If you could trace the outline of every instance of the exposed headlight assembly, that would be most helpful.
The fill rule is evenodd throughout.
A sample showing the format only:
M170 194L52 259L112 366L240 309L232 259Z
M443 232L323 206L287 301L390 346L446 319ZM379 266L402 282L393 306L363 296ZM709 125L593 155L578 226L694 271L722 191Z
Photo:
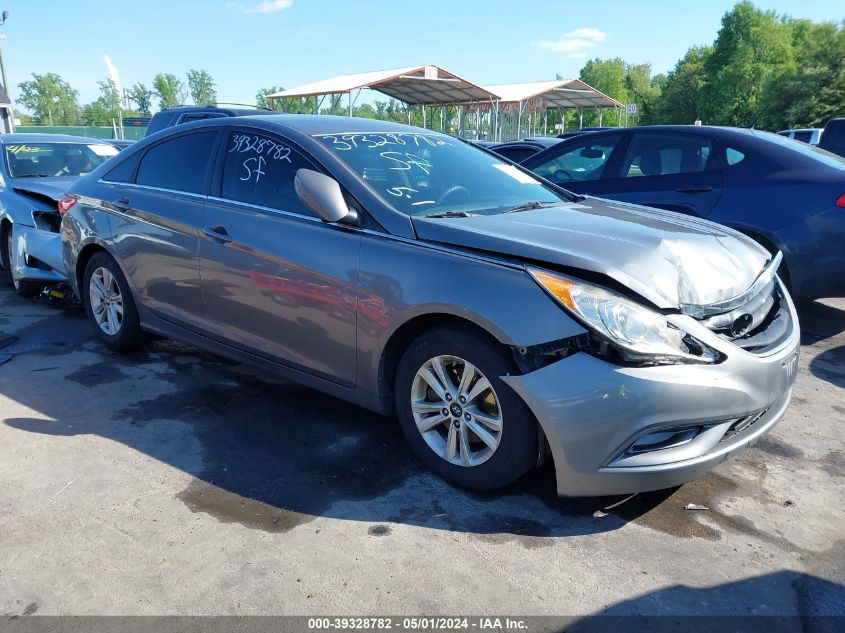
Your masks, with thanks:
M617 347L625 360L650 363L712 363L719 359L719 354L696 339L669 323L663 315L606 289L578 280L536 269L529 268L529 273L552 297L579 320L613 345Z

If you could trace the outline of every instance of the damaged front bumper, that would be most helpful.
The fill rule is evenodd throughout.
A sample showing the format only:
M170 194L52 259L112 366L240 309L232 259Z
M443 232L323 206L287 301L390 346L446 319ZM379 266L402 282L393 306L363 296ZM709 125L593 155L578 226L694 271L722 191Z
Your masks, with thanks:
M800 335L797 316L790 298L783 296L789 316L789 331L775 348L759 354L748 351L721 337L690 316L674 315L670 320L723 355L723 361L713 364L684 364L626 368L582 352L523 375L502 377L529 405L546 435L555 465L559 496L583 496L623 494L668 488L696 478L769 431L786 413L797 370Z
M18 281L32 281L55 282L67 281L62 255L60 234L51 230L16 223L13 228L10 258L12 278Z

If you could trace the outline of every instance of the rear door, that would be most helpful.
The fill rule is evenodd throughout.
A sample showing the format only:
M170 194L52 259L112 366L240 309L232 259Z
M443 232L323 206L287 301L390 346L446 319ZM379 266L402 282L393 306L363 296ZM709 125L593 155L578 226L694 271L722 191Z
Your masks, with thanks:
M323 223L302 204L294 190L294 175L299 168L315 169L314 163L285 139L265 131L232 126L220 152L222 168L214 184L215 195L210 198L204 212L200 242L200 263L203 288L208 311L208 330L213 336L250 352L343 384L355 384L356 316L358 294L359 236L354 228Z
M590 195L602 194L604 183L602 179L616 157L622 149L624 132L598 134L586 134L576 140L564 142L554 147L553 151L545 151L526 160L522 165L538 175L573 192Z
M602 193L603 197L649 206L707 218L722 195L722 176L716 156L715 139L701 134L688 134L681 132L663 132L639 131L634 133L623 160L614 167L614 172L606 182Z
M205 325L205 311L199 277L198 256L198 231L212 170L219 130L190 132L170 137L150 147L141 157L136 167L131 160L125 162L133 169L122 175L126 184L110 183L108 173L104 179L105 184L110 185L110 199L105 201L115 213L111 223L114 248L140 300L160 316L196 329Z

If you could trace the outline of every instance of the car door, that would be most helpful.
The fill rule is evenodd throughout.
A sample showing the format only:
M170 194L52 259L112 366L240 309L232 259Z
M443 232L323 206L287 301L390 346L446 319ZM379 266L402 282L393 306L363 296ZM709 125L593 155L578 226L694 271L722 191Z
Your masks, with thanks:
M623 132L598 134L586 134L571 141L566 141L554 147L552 151L546 150L525 160L523 165L538 175L571 191L582 194L597 195L603 191L604 183L602 179L623 141Z
M193 328L204 327L206 318L198 267L198 232L212 171L210 167L220 131L214 130L191 132L169 137L147 149L140 157L132 157L115 168L116 175L106 174L103 180L109 187L109 199L104 201L113 211L112 221L113 246L138 297L145 306L153 310L160 316Z
M202 282L208 313L208 331L214 336L243 349L343 384L355 384L356 314L358 295L359 237L355 229L322 222L303 205L294 191L294 176L299 168L315 169L313 163L285 139L259 130L232 126L220 151L220 169L214 185L214 193L204 211L199 251Z
M715 139L706 135L659 131L639 131L634 133L623 159L606 182L602 193L602 197L703 217L708 216L722 195L722 175L716 159Z

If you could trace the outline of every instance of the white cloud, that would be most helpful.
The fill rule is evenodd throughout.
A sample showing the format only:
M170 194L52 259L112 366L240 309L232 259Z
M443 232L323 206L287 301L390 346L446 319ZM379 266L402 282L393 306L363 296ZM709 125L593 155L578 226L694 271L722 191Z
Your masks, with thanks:
M227 7L235 8L244 13L249 14L265 14L274 12L289 8L293 5L293 0L264 0L256 4L247 5L240 3L227 3Z
M566 54L569 58L583 58L587 56L585 50L595 47L597 44L605 41L607 37L606 33L596 29L590 28L580 28L564 34L558 40L550 41L531 42L534 46L552 51Z

